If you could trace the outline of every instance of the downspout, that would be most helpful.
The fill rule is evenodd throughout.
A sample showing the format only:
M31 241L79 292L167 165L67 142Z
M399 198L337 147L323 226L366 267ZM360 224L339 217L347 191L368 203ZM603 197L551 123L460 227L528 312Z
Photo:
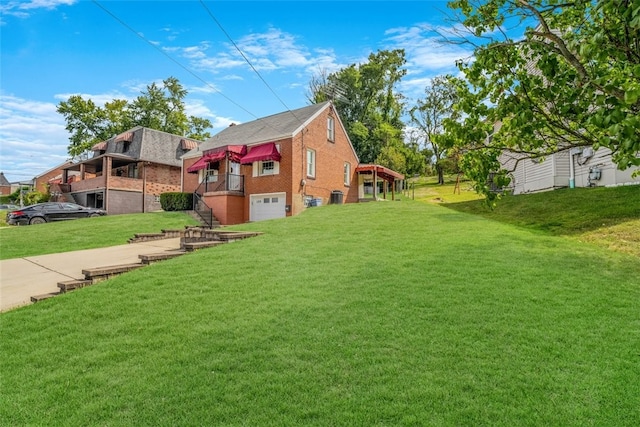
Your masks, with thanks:
M578 147L575 147L570 149L570 167L569 188L572 188L571 189L575 188L575 172L574 159L574 155L582 153L582 149Z
M570 158L569 156L570 162L570 167L569 188L572 188L571 189L575 188L575 177L574 158L573 160L574 152L572 148L570 151Z
M143 172L143 179L142 200L142 213L145 213L146 209L146 162L142 162Z

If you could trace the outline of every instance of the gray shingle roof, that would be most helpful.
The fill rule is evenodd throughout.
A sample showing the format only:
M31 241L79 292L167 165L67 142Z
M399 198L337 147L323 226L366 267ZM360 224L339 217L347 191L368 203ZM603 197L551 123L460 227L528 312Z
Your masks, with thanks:
M220 132L202 143L198 149L188 153L193 154L228 145L249 145L257 143L274 141L292 136L296 134L318 114L328 106L331 102L324 102L319 104L315 104L294 110L284 112L265 117L249 122L237 125L230 126Z
M10 184L9 182L4 175L4 173L2 172L0 172L0 185L5 186L9 186Z

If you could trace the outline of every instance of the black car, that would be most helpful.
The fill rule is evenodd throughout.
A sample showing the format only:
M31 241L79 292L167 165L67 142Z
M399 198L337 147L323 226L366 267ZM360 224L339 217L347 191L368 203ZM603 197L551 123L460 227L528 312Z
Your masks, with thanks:
M7 223L11 225L17 225L40 224L47 222L76 219L90 217L96 217L106 215L105 211L101 209L91 208L86 207L73 203L61 202L63 203L51 202L46 202L27 206L7 213Z

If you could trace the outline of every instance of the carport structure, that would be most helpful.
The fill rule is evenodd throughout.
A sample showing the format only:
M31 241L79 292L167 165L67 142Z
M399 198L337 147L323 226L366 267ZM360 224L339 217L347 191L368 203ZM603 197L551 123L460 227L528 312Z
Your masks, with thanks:
M395 192L396 182L400 182L404 180L404 175L380 165L368 164L361 164L356 169L359 186L358 192L360 201L369 201L368 195L371 194L373 200L378 200L378 182L382 182L382 189L383 199L387 199L387 190L389 186L391 190L391 199L395 201Z

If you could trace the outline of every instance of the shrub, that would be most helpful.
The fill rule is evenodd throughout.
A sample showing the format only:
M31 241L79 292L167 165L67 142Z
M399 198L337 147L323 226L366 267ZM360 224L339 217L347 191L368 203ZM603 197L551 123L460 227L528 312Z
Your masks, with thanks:
M163 210L168 211L176 211L191 210L193 205L193 197L192 193L173 192L169 193L165 193L161 194L160 199L161 206Z

